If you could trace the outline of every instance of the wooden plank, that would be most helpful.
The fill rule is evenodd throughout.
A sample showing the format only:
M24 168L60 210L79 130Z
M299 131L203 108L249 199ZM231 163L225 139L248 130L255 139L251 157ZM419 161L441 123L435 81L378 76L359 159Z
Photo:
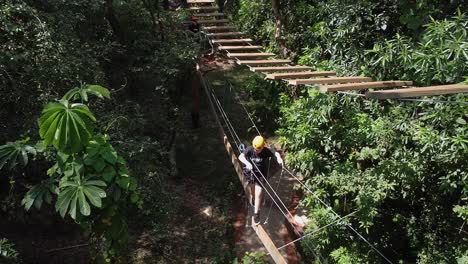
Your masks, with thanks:
M230 21L227 19L213 19L209 20L198 20L197 22L200 24L214 24L227 23Z
M262 49L262 46L257 46L251 45L253 46L218 46L218 50L255 50Z
M193 4L208 3L215 3L215 0L187 0L187 4Z
M243 34L240 32L222 32L220 33L211 33L205 34L209 37L221 37L236 36L240 36Z
M236 62L240 65L247 65L251 66L258 65L263 65L263 64L267 65L282 64L286 64L291 63L291 60L285 59L273 59L271 60L239 60Z
M276 55L273 53L229 53L226 55L230 58L236 57L237 58L257 57L270 57Z
M350 76L352 77L345 77L325 78L305 79L301 79L291 80L290 79L289 84L294 85L317 84L325 84L342 83L346 83L367 82L371 82L373 78L365 77L356 77Z
M308 72L304 72L284 73L278 73L268 74L267 73L266 78L271 79L283 79L298 78L305 77L324 76L329 76L336 75L336 72L330 71L306 71Z
M233 43L243 43L252 42L252 39L248 38L244 38L246 39L223 39L211 40L212 43L215 44Z
M224 13L221 13L218 12L214 13L200 13L194 14L191 16L201 17L205 17L220 16L224 16Z
M437 86L419 87L409 88L388 90L367 92L365 97L376 99L391 99L413 97L428 96L449 94L460 93L468 93L468 85L456 84L451 85L443 85Z
M271 66L267 66L265 67L253 67L252 66L251 71L256 72L281 72L300 71L310 70L313 68L306 66L275 66L269 67Z
M212 32L213 31L223 31L234 30L237 28L234 26L209 26L207 27L203 27L203 30L206 31Z
M219 8L216 6L194 6L187 8L192 11L217 11Z
M341 84L333 85L319 86L319 90L323 92L331 92L347 90L360 90L372 88L386 88L402 86L409 86L413 84L413 82L411 81L380 81L376 82L355 83L347 84Z
M276 264L287 264L286 260L284 258L279 251L273 242L270 237L266 232L261 225L252 225L253 228L267 250L270 255L273 259Z

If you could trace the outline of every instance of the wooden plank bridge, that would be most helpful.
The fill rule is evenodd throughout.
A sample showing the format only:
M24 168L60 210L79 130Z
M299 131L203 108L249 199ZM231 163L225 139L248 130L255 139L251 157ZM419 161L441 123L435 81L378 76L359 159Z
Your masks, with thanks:
M311 67L305 66L291 65L292 62L288 59L280 58L274 54L265 52L261 46L252 44L252 39L243 37L243 33L236 30L234 26L228 24L229 20L225 18L225 14L220 12L215 0L188 0L189 10L194 11L193 15L202 19L198 21L202 26L202 31L204 31L212 44L217 50L226 52L227 57L235 59L237 64L248 66L252 71L264 74L266 79L282 80L289 84L294 86L305 85L311 86L322 92L334 92L356 90L365 90L374 89L364 93L363 96L370 99L395 99L413 97L443 95L457 93L464 93L468 92L468 85L460 84L445 85L422 87L414 87L412 82L408 80L374 81L372 78L364 76L342 76L336 77L336 72L322 71L313 71Z

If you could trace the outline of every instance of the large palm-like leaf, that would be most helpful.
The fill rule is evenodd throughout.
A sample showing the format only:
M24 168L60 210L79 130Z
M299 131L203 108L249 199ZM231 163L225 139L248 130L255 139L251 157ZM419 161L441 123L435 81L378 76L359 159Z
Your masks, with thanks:
M44 201L49 204L51 203L52 199L52 194L57 194L58 190L56 185L53 179L48 179L32 187L26 194L21 203L27 211L34 205L36 209L40 209Z
M101 199L106 197L106 193L101 187L107 186L104 182L99 180L83 179L79 176L73 180L67 180L60 183L60 192L55 207L63 218L67 212L74 220L76 217L77 207L80 213L85 216L89 216L91 212L90 203L94 206L99 208L103 205Z
M81 87L77 87L70 90L63 96L62 100L66 100L71 101L76 100L79 98L83 99L81 100L87 103L88 99L88 95L91 94L96 96L100 98L110 98L110 94L109 90L101 86L97 85L82 85Z
M62 101L47 104L45 107L39 120L40 135L44 140L44 146L48 146L52 142L54 147L65 153L75 153L80 151L88 142L91 136L91 122L96 122L95 118L86 105L80 104L71 104L66 100L60 100Z
M30 154L34 156L36 155L36 150L34 147L24 144L29 140L29 138L14 142L9 142L4 145L0 146L0 170L6 165L9 169L13 169L16 165L20 164L23 166L27 165L29 159L28 156Z

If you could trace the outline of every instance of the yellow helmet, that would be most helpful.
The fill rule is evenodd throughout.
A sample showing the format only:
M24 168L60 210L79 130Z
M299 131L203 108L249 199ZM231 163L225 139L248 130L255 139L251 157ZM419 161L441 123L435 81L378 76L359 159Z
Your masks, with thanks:
M257 136L253 139L252 143L253 147L255 150L259 150L263 149L263 148L265 144L265 139L261 136Z

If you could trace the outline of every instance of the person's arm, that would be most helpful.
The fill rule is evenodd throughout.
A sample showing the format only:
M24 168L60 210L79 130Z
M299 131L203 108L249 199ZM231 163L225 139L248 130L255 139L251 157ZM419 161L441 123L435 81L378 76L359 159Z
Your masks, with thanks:
M238 158L239 158L239 159L242 163L246 165L246 167L248 170L252 170L253 169L253 165L247 160L244 154L245 153L241 153Z
M279 165L283 166L283 161L279 153L280 152L275 152L275 156Z

